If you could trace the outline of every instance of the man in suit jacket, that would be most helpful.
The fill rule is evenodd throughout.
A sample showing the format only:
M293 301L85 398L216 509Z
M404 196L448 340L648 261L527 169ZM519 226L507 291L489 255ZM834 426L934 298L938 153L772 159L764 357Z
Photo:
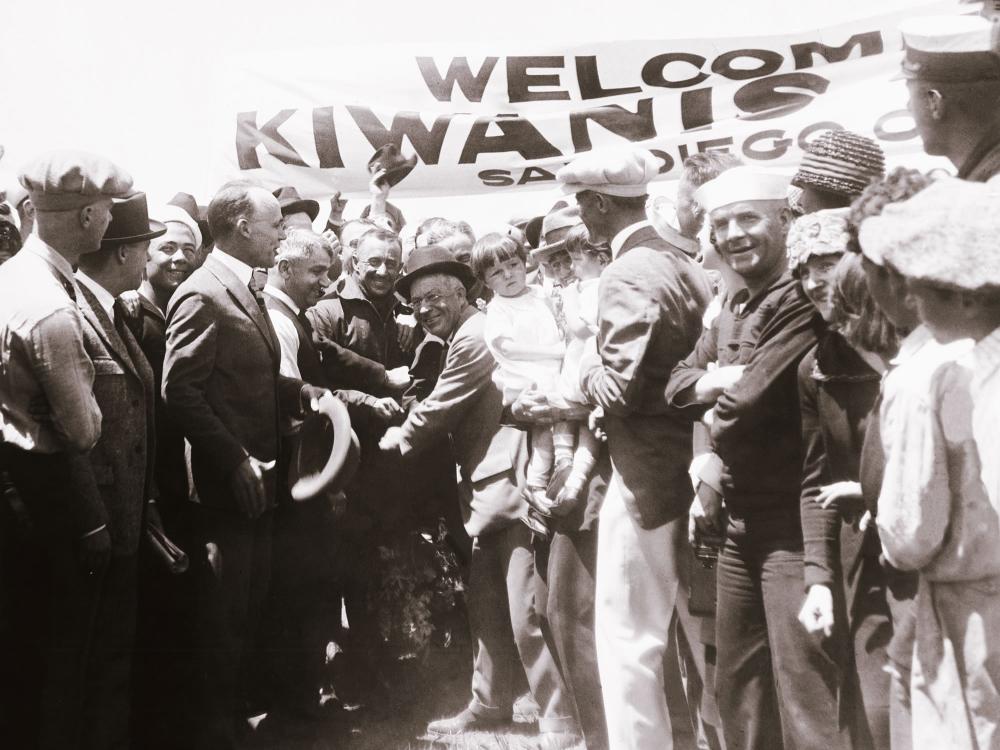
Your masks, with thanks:
M469 267L454 260L447 249L431 246L415 249L407 264L407 274L397 282L397 290L408 298L423 328L448 343L443 369L433 391L413 408L402 426L389 428L380 444L382 449L408 455L434 445L443 435L450 434L462 480L460 488L466 531L474 539L467 594L470 625L476 648L471 705L455 717L431 723L427 731L439 736L492 727L510 718L514 695L514 666L520 661L539 709L539 728L550 747L566 747L576 743L575 723L554 658L542 634L540 616L535 604L537 577L527 527L517 521L527 508L523 496L526 441L523 431L501 424L502 394L491 378L496 363L486 346L483 331L486 318L467 302L466 294L473 281Z
M591 401L605 410L604 424L614 470L599 517L595 612L597 650L611 749L670 748L675 730L670 715L685 716L665 700L663 659L670 645L669 630L684 569L679 565L681 546L686 540L686 512L692 496L686 474L692 452L692 427L666 407L663 392L673 367L694 347L702 328L701 317L712 293L706 274L681 250L661 239L646 218L647 184L659 172L659 161L645 150L623 149L617 153L581 155L556 175L566 191L574 193L592 242L610 241L613 260L601 276L599 288L598 356L581 366L581 387Z
M155 396L153 371L127 326L127 313L116 297L123 292L136 289L140 283L150 240L166 232L164 225L148 220L145 193L137 192L113 203L112 218L99 250L81 257L76 276L82 295L84 346L95 368L94 394L103 416L101 437L89 454L74 460L74 476L81 491L93 493L107 509L111 548L110 564L96 575L91 618L85 620L90 653L85 680L83 748L125 748L129 746L130 679L135 628L137 584L137 555L148 502L154 502Z
M276 501L278 477L273 469L280 450L280 415L301 415L312 400L327 392L279 374L280 347L265 309L262 274L255 274L255 267L271 267L284 232L279 203L268 191L243 183L229 183L221 188L209 205L209 224L217 245L204 264L183 283L170 300L167 312L167 343L162 390L168 412L181 424L192 447L193 476L200 501L197 526L214 574L202 603L204 650L212 659L208 697L213 703L203 746L222 749L235 745L241 711L237 691L248 643L253 639L271 572L272 510Z

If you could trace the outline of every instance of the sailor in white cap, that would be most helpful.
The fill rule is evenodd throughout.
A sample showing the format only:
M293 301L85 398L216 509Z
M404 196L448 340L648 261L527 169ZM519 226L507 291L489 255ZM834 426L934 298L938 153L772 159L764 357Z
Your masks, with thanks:
M802 437L798 405L797 368L804 355L815 345L822 321L787 268L786 235L792 218L787 199L788 178L753 167L734 167L698 188L694 198L708 214L722 260L741 276L747 288L725 293L719 314L688 357L674 369L665 393L670 404L695 419L711 411L710 434L714 449L724 465L721 496L709 487L697 489L703 507L694 518L699 535L726 535L718 563L717 644L716 687L726 744L731 747L771 748L779 732L788 747L850 748L849 730L840 721L839 670L796 619L806 589L800 507L802 472ZM724 522L723 501L730 520Z
M905 51L902 68L910 94L909 107L927 154L946 156L959 169L958 177L973 181L984 181L1000 171L1000 23L975 15L915 17L900 24Z
M996 747L1000 724L996 687L1000 682L1000 480L995 457L1000 446L1000 266L995 244L1000 227L1000 192L997 187L947 179L936 182L907 201L893 205L861 224L860 243L879 252L907 278L910 297L920 318L937 341L925 346L919 355L887 377L885 387L907 375L904 389L883 401L881 424L886 453L884 477L878 500L877 521L885 557L896 569L918 571L911 690L913 748L918 750L949 747L966 749Z
M610 241L613 260L600 277L597 345L599 356L581 363L581 389L591 403L603 408L613 471L599 516L595 603L596 647L611 750L659 750L670 745L672 716L683 715L683 691L678 691L681 704L668 711L664 682L677 680L676 670L664 675L663 660L670 646L669 626L676 608L687 604L687 592L679 588L680 554L690 496L686 470L691 459L692 429L690 422L664 407L663 390L672 367L690 351L702 329L701 316L712 294L706 274L683 251L660 237L645 215L649 182L657 176L662 161L643 149L634 147L583 154L558 172L557 178L566 193L574 194L592 242ZM692 648L700 645L697 632L687 634Z

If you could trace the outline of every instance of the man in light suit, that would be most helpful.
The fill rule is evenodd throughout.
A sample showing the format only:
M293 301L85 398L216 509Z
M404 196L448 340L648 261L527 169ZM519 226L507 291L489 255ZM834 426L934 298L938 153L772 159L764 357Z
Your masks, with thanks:
M443 369L431 393L413 407L403 425L388 429L379 446L406 456L433 445L450 433L462 480L459 491L466 531L474 539L467 594L470 627L476 646L471 705L457 716L431 723L427 731L440 737L494 727L510 719L514 695L514 666L520 661L539 709L539 728L547 747L570 747L579 741L558 668L542 633L540 617L534 602L537 582L529 530L518 520L527 508L523 496L526 455L525 433L501 424L502 394L491 378L496 364L483 339L485 316L468 304L466 294L474 281L469 267L454 260L448 249L430 245L414 251L396 288L410 303L425 330L446 342Z
M95 368L94 394L102 414L102 435L90 453L74 459L74 479L79 491L92 494L107 509L111 548L109 565L94 575L88 636L90 654L86 671L82 748L129 748L130 679L135 628L137 585L137 555L148 503L154 502L155 389L153 371L127 326L127 314L117 295L139 287L151 239L166 232L166 226L149 220L145 193L138 192L113 202L111 222L98 251L81 256L76 276L81 293L84 346Z
M262 292L265 276L254 269L271 267L284 232L279 203L270 192L246 183L229 183L221 188L209 205L208 218L217 245L204 264L181 285L170 300L167 312L167 342L162 389L168 412L181 425L191 446L193 475L200 502L197 514L198 536L208 552L212 572L200 608L207 620L202 626L205 651L212 659L206 696L213 704L202 742L207 749L235 747L245 713L237 695L248 646L255 637L261 604L267 591L271 566L272 516L278 481L274 466L280 450L280 417L288 414L301 416L312 400L329 392L279 374L280 347L268 316Z
M581 387L592 403L603 408L613 472L599 518L595 605L596 644L611 750L660 750L673 747L680 717L686 717L682 692L675 706L668 706L663 663L670 644L669 629L685 573L679 557L686 535L686 516L691 497L687 474L692 448L691 424L667 408L663 392L673 367L692 350L701 332L703 312L712 295L708 277L682 250L661 239L646 217L647 185L657 175L661 162L641 148L582 155L558 172L557 179L575 197L592 242L610 242L613 259L600 278L597 355L581 365Z

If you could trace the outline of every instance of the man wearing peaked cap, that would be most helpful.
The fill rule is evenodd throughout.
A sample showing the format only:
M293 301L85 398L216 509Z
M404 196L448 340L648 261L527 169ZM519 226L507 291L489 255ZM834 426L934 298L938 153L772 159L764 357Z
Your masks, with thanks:
M83 325L79 307L82 294L72 271L82 254L96 251L111 219L112 200L129 192L132 178L107 159L80 152L54 152L35 159L18 177L36 211L36 227L20 252L0 268L0 423L2 427L4 459L13 482L36 527L47 531L39 553L44 564L25 567L36 579L31 587L35 601L12 603L19 617L41 616L42 622L34 622L35 632L49 632L43 664L28 663L29 675L41 673L45 699L41 704L41 717L30 726L15 726L13 741L0 743L7 746L71 747L82 728L81 707L84 687L78 668L87 654L74 637L74 619L82 618L80 593L96 588L113 549L107 508L91 493L81 492L72 472L73 458L93 448L101 432L101 412L94 395L95 369L84 346ZM21 689L4 704L15 720L28 723L37 715L39 694ZM34 683L17 669L30 654L3 654L5 681L20 687Z
M719 314L691 352L674 370L665 392L669 403L694 420L711 411L709 431L713 450L722 462L721 495L705 480L697 491L704 514L692 514L699 533L725 535L718 566L717 639L717 693L727 747L770 749L780 735L787 746L841 748L850 747L849 728L841 726L837 668L797 620L805 589L800 503L803 457L797 381L798 363L816 343L822 321L787 268L786 237L792 218L786 197L788 178L753 167L734 167L698 188L694 199L706 209L722 261L741 277L747 288L725 293Z
M692 425L665 407L663 394L670 371L693 347L702 328L701 317L712 294L706 274L681 250L660 237L646 218L648 183L657 176L662 161L641 148L625 148L583 154L556 174L564 192L574 195L592 242L610 242L613 259L599 280L598 356L582 363L581 388L592 404L603 408L613 471L599 516L596 547L595 638L610 748L636 750L670 747L677 729L670 721L686 709L677 671L662 669L664 656L677 645L670 641L669 626L676 610L685 623L687 595L678 585L690 490L684 490L692 444ZM699 646L697 632L686 632L689 644ZM667 694L680 705L668 708Z
M910 94L908 105L927 154L945 156L957 167L959 178L981 182L1000 172L1000 26L997 21L972 15L909 18L900 25L905 52L901 70Z

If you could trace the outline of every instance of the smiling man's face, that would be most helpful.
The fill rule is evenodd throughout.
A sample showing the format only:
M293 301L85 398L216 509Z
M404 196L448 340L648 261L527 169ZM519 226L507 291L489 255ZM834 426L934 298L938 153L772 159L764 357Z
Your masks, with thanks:
M791 214L786 201L769 200L735 202L712 210L711 223L720 255L733 270L748 282L769 278L777 273L779 266L787 265L785 242Z

